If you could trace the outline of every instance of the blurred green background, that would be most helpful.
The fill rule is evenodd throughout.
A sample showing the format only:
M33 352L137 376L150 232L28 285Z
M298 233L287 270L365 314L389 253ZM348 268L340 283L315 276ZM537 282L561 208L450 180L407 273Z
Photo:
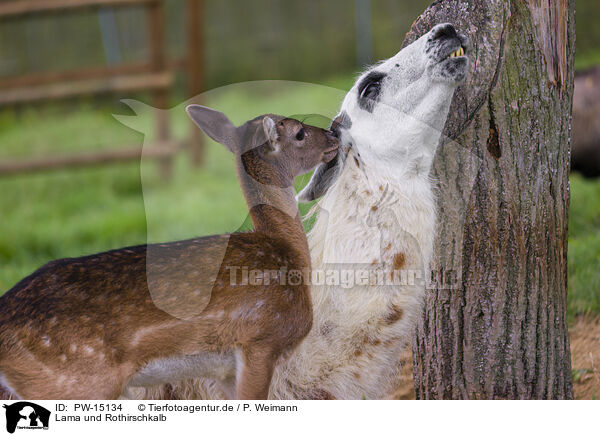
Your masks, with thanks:
M179 153L174 160L172 177L166 180L160 176L156 162L122 164L0 177L0 295L50 259L77 256L134 244L237 230L246 217L246 210L234 174L232 160L220 146L207 141L205 161L201 167L193 166L187 153ZM272 79L311 82L347 90L366 61L383 59L396 53L413 20L426 8L428 1L372 0L370 21L371 45L357 54L355 1L293 1L257 0L249 4L228 0L206 0L204 12L205 90L242 81ZM45 14L0 20L0 78L68 69L139 61L148 58L147 37L143 12L137 8L124 8L101 16L92 10ZM0 160L100 150L120 144L136 144L141 148L144 136L113 119L112 113L132 115L118 100L127 97L153 103L148 93L77 98L59 103L38 103L0 107ZM600 314L600 181L572 174L569 231L569 315ZM600 3L596 0L577 0L577 43L576 68L583 69L600 63ZM185 0L166 1L168 57L174 61L185 55ZM235 102L240 114L251 110L254 105L277 108L308 96L290 92L242 95ZM188 138L190 125L183 113L171 115L171 128L175 138ZM140 173L144 170L144 191L151 190L154 203L152 222L156 229L149 236ZM185 74L179 70L170 97L173 107L186 99ZM217 106L228 103L218 100L209 102Z

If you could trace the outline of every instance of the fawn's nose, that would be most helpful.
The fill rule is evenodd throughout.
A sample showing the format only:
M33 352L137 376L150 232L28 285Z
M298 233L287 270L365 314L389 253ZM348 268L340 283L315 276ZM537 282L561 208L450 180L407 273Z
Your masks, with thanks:
M339 137L337 133L336 132L328 131L327 130L326 135L327 143L330 145L339 145Z
M326 136L329 141L333 140L337 141L339 139L340 135L339 129L332 129L334 130L329 130L325 131Z

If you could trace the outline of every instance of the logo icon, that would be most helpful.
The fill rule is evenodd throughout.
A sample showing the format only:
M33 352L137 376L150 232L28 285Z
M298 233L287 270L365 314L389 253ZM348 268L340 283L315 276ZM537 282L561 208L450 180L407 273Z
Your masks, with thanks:
M16 429L48 429L51 412L48 410L34 403L22 401L23 402L17 402L10 405L2 405L6 410L6 428L9 433L14 433Z

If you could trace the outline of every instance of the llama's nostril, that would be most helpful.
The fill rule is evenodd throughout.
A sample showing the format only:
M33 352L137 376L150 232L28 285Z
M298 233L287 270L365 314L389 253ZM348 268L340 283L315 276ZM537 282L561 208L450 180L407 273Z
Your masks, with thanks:
M458 36L455 27L451 24L447 23L449 24L440 25L438 29L437 28L434 34L433 39L436 39L444 37L453 38L457 38Z

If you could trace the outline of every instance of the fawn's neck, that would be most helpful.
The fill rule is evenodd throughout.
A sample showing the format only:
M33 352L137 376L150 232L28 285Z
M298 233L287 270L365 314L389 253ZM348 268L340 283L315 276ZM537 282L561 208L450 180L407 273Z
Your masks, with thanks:
M310 267L310 255L307 240L294 194L293 181L288 179L270 163L260 158L257 154L247 153L238 158L238 176L255 230L271 237L285 241L295 250L303 267Z

